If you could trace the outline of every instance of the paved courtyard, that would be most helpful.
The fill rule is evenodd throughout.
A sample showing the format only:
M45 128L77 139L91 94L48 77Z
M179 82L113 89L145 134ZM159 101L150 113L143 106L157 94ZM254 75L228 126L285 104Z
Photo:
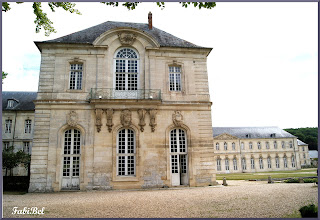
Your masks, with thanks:
M269 218L280 218L290 214L297 210L302 206L311 203L318 204L318 188L312 183L297 184L295 183L290 184L280 183L269 184L265 181L250 182L248 181L228 181L228 186L201 187L193 188L158 189L148 190L122 190L81 192L37 193L30 193L22 195L3 195L3 216L9 218L25 217L56 218L66 217L75 218L85 217L102 218L195 218ZM27 215L11 214L14 206L18 209L37 207L40 209L44 206L45 210L43 215Z

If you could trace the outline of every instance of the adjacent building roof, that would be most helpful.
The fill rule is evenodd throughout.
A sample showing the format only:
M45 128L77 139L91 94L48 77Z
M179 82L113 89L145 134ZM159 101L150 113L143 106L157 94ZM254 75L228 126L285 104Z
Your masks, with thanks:
M161 45L159 46L168 47L174 47L197 48L206 48L204 47L198 46L185 40L181 39L170 34L166 32L154 27L150 30L148 27L148 24L142 23L117 22L112 21L108 21L101 24L85 29L81 31L70 34L53 40L43 41L43 43L73 43L92 44L95 40L97 38L103 33L112 29L121 28L128 28L137 29L150 35Z
M316 150L310 150L309 152L309 156L311 159L316 158L318 158L318 151Z
M11 92L3 91L2 94L2 111L9 110L34 110L35 108L35 106L33 102L36 98L37 96L37 92ZM8 100L13 100L13 107L8 107Z
M297 138L298 146L303 145L309 145L305 143L298 139Z
M290 138L295 137L295 136L277 127L213 127L213 137L226 133L239 138Z

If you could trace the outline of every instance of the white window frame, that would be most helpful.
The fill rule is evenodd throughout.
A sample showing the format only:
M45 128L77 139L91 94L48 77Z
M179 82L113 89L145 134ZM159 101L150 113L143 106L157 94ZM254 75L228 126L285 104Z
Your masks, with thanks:
M3 149L8 149L10 145L10 142L8 141L3 141Z
M12 119L6 119L5 122L5 133L11 133L12 129Z
M283 158L284 166L284 168L288 168L287 157L285 155Z
M84 67L83 63L70 63L69 66L70 66L69 73L69 82L68 86L69 90L78 90L78 91L83 89L83 78L84 74L83 71ZM72 73L74 73L74 85L71 85L72 81ZM75 69L72 68L76 67L75 68ZM80 67L81 65L81 69Z
M180 66L175 66L171 65L167 68L169 68L169 91L176 92L181 92L182 90L182 67ZM173 89L171 86L171 76L173 76ZM173 71L170 70L172 69ZM179 79L180 81L177 80Z
M283 140L281 143L283 149L285 149L285 142Z
M277 149L277 141L274 141L274 149Z
M228 145L225 141L224 143L224 150L227 150L228 149Z
M219 150L219 143L216 143L216 150Z
M266 149L270 149L270 147L269 142L266 142Z
M280 168L280 163L278 155L276 158L275 156L276 168Z
M252 156L250 160L251 168L251 169L255 169L255 162L253 157Z
M30 154L31 153L30 150L30 142L23 142L23 149L24 153Z
M241 150L244 150L245 144L244 146L244 142L241 142Z
M268 167L269 169L272 168L271 159L271 157L268 157L267 160Z
M121 177L128 176L136 176L136 134L134 130L130 128L121 128L117 133L117 147L116 151L117 155L116 159L117 163L116 170L117 176ZM125 140L124 153L119 153L119 135L121 131L122 131L125 130ZM128 130L132 131L133 133L133 145L134 143L133 149L133 153L128 153ZM124 163L125 169L124 174L120 174L119 167L119 163L120 157L125 157L125 161ZM132 157L133 155L133 165L134 167L133 174L128 174L129 172L129 162L130 158L128 157Z
M32 124L32 120L30 119L26 119L25 122L25 126L24 133L31 133Z
M7 101L7 108L13 108L14 106L14 100L10 99L8 100Z
M217 160L217 171L221 171L221 160L219 157Z
M258 149L261 149L261 143L259 142L257 143Z
M289 148L293 148L293 142L291 140L289 143Z
M232 146L232 150L235 150L235 143L233 141Z
M228 171L230 170L229 164L229 160L227 157L225 160L225 170Z
M302 151L305 151L305 149L303 145L302 147Z
M235 158L233 158L233 168L234 170L238 170L237 163L237 159Z
M63 165L62 170L62 176L65 177L80 177L81 157L81 156L82 134L80 130L76 129L68 129L63 133L64 135L62 160ZM69 146L65 144L69 141L66 137L66 133L71 130L70 137L71 141ZM79 143L75 143L75 132L76 130L78 135L79 133ZM75 145L78 144L77 147L79 149L79 153L74 153L75 151ZM69 161L68 166L69 164L68 168L64 169L65 165L67 161ZM69 175L64 175L64 171L67 170ZM75 161L77 161L76 158L78 158L78 164L76 163L74 164ZM66 154L66 148L69 153L67 152ZM70 159L65 159L65 158L69 158Z
M246 160L244 156L241 160L242 164L242 170L246 170Z
M113 77L113 87L116 91L134 91L139 90L140 86L140 56L138 52L138 51L133 48L129 47L125 47L117 49L114 54ZM137 58L117 58L117 54L122 50L125 50L123 49L129 49L136 53ZM116 75L118 74L124 74L125 76L125 89L123 90L117 89L117 79L116 81L117 76ZM136 89L131 89L129 90L129 79L128 75L131 74L136 74L137 76L137 82ZM129 73L128 70L129 64L129 60L136 60L137 62L137 73ZM117 72L116 65L117 60L124 60L125 62L125 71L123 72Z
M249 142L249 149L253 149L253 143L251 142Z
M261 157L259 157L259 168L261 169L265 168L263 166L263 158Z
M293 154L291 157L292 166L293 168L296 167L295 164L295 158Z

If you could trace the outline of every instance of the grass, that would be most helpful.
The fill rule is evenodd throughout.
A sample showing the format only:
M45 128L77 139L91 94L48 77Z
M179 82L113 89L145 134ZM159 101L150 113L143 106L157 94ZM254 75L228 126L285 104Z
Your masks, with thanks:
M222 180L224 176L228 180L241 180L260 179L268 179L268 176L271 176L273 178L285 178L304 177L317 176L316 172L317 168L310 168L312 169L308 169L285 171L272 171L268 172L250 173L237 173L221 174L217 174L216 176L217 180Z
M299 211L295 211L290 214L283 216L283 218L302 218L300 212Z

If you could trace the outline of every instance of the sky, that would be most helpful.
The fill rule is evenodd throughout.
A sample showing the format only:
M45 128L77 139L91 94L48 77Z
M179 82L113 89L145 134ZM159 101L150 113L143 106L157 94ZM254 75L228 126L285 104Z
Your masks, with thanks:
M227 3L217 2L216 7L212 9L182 8L179 3L166 3L166 7L162 10L153 3L142 3L132 12L123 7L116 7L106 6L100 3L77 3L76 7L83 15L70 14L58 8L55 13L51 13L45 2L43 9L52 21L57 32L46 37L43 32L35 33L34 16L31 3L11 4L11 10L2 14L2 69L9 74L2 86L2 91L37 91L41 56L39 51L33 42L54 39L108 21L117 21L141 23L147 23L148 11L153 13L153 26L185 40L201 46L213 48L207 59L207 64L212 112L212 122L214 127L275 126L282 128L318 127L318 11L316 2L274 3Z

